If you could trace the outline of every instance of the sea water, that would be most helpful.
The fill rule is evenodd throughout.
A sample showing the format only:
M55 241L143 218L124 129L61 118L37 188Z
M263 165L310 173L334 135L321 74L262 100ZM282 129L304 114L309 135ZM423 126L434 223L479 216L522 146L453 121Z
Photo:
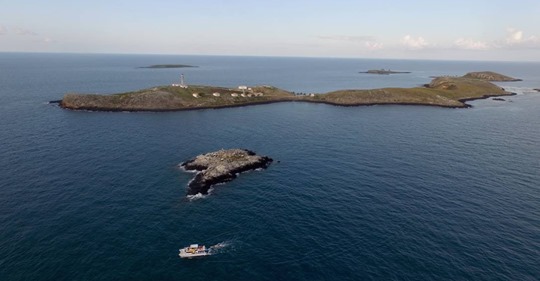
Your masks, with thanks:
M540 87L540 63L245 57L1 53L0 66L0 280L430 280L537 280L540 272L540 94L531 89ZM182 72L188 84L232 86L267 84L302 93L321 93L341 89L417 86L429 82L432 75L456 75L488 69L525 80L498 84L519 94L498 102L491 99L472 101L473 109L452 109L416 106L339 107L321 104L285 103L223 109L159 113L118 113L63 110L47 102L60 99L66 92L116 93L178 82ZM276 160L267 170L244 173L232 182L214 187L210 195L193 201L186 197L187 184L194 175L179 170L177 164L194 156L223 148L248 148ZM223 246L213 255L199 260L181 260L177 249L193 243ZM358 73L375 67L412 73L376 76ZM145 69L140 66L180 63L199 67L179 69Z

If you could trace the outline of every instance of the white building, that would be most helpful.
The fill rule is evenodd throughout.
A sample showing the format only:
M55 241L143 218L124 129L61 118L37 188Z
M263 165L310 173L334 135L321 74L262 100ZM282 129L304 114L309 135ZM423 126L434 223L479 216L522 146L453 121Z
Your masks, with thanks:
M213 96L218 97L220 97L220 93L219 92L215 92L214 91Z

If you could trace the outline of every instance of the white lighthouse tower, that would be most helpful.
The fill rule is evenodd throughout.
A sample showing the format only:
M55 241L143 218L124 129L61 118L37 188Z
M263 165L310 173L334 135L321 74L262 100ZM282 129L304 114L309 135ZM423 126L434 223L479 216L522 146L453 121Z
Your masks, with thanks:
M185 83L184 78L184 74L181 74L180 77L180 84L172 84L172 86L177 87L184 88L188 88L188 87Z

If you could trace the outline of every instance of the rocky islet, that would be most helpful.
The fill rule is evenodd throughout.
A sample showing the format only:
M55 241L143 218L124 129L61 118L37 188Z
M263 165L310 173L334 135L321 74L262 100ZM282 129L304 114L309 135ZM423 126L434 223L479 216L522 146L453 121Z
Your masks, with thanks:
M225 150L223 149L218 151L202 154L179 165L187 171L196 171L197 173L193 179L188 183L188 195L195 195L199 194L206 195L208 191L213 185L230 181L236 178L237 174L251 170L260 169L266 169L274 160L266 156L260 156L255 154L255 152L245 149L231 149Z

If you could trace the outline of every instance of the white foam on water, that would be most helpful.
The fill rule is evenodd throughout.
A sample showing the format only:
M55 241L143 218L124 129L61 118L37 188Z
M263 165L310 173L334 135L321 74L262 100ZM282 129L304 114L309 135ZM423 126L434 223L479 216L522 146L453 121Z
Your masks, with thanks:
M198 193L194 195L187 195L188 200L192 201L196 200L203 199L209 196L210 192L208 194L204 195L202 193Z
M229 248L232 244L232 242L230 241L225 241L221 242L209 247L209 252L211 255L218 254L225 252L227 248Z
M532 88L528 87L504 87L504 88L506 91L516 93L517 95L528 94L539 93L539 92Z

